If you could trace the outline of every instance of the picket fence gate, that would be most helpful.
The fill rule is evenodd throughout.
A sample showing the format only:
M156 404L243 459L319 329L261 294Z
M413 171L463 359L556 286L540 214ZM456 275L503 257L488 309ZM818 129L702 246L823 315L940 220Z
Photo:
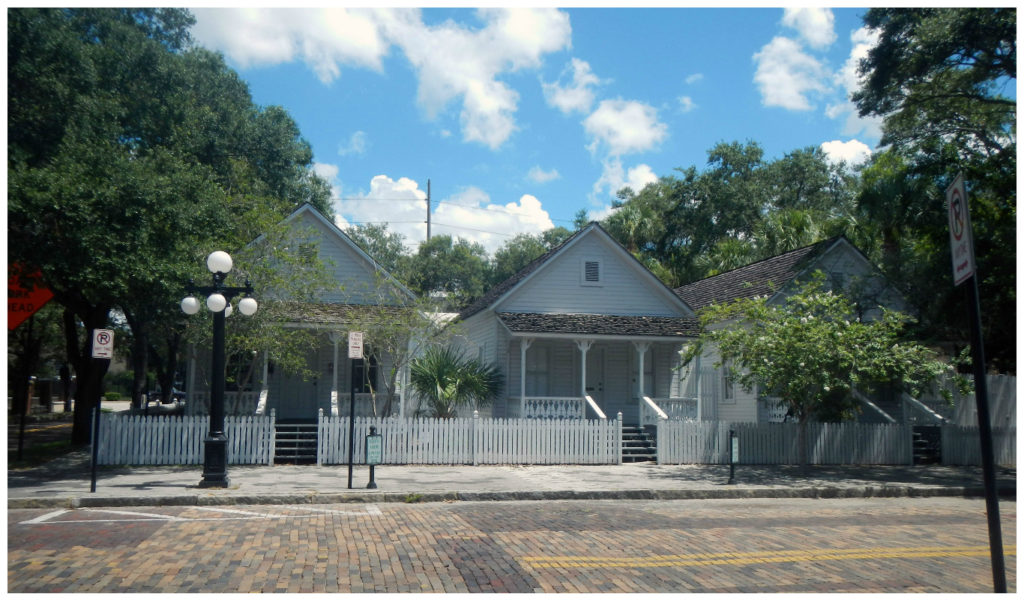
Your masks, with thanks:
M126 415L101 413L97 465L181 465L200 464L204 463L205 438L209 431L209 415L180 416ZM227 416L225 420L225 434L228 439L228 463L237 465L256 464L273 464L274 448L274 416Z
M482 418L428 419L392 418L355 418L353 463L365 463L365 439L372 425L382 437L383 464L616 464L621 462L621 421L571 419L554 420ZM319 420L318 464L342 464L348 462L349 417L324 417Z
M739 464L800 464L799 425L788 423L746 423L670 421L659 423L657 441L657 464L728 464L730 460L730 431L734 432L739 440ZM812 423L807 425L806 438L808 464L823 465L846 464L913 464L912 427L900 424Z

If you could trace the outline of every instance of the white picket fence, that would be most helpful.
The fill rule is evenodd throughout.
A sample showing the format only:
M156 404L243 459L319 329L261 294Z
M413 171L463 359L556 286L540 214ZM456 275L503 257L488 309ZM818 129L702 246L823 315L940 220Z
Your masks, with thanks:
M205 438L209 431L209 416L203 415L188 416L124 415L103 413L101 417L98 453L98 465L171 465L202 464L204 460ZM230 416L225 418L225 434L228 439L228 464L273 464L274 442L274 418L270 416Z
M800 464L799 425L788 423L742 423L667 421L658 426L657 449L659 464L728 464L730 459L730 430L735 431L739 444L739 464ZM913 459L911 427L904 425L842 423L813 423L806 426L807 463L820 465L833 464L911 464Z
M357 464L365 461L364 441L372 425L383 438L383 464L615 464L621 461L621 425L620 421L572 419L562 420L476 418L449 419L356 418L354 428L356 441L352 461ZM347 417L325 417L319 421L318 464L340 464L348 462L348 443L349 421Z
M981 458L979 428L975 426L964 426L948 425L942 427L942 463L948 465L981 465ZM999 465L1016 465L1016 427L1009 428L992 428L994 464Z

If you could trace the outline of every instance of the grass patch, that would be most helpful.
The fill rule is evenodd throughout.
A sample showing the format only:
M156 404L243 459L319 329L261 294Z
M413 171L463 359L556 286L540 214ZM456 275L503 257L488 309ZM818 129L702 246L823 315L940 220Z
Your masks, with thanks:
M19 469L35 467L75 451L78 447L73 445L70 440L61 440L35 444L23 449L21 461L17 459L17 450L9 451L8 464L8 469Z

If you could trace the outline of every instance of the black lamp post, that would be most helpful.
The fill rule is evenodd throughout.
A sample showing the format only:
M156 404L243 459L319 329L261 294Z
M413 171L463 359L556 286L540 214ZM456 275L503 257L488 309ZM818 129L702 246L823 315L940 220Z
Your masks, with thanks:
M200 310L199 300L191 294L199 293L207 296L206 304L209 310L214 313L212 369L210 416L210 428L205 444L203 478L198 487L205 488L224 488L229 486L227 471L227 438L224 432L225 353L224 344L225 318L232 313L231 299L240 294L247 294L237 303L241 313L250 317L258 308L256 300L252 298L253 288L247 279L245 287L229 287L224 285L224 281L233 264L230 255L222 251L215 251L207 257L207 267L213 275L213 286L195 286L191 280L186 289L190 295L181 301L181 308L187 315L194 315Z

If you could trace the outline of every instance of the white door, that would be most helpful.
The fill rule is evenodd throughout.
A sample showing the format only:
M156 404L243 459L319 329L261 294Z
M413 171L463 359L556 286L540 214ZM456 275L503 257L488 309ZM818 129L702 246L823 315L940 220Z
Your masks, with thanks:
M608 415L603 403L604 393L604 375L605 371L604 366L604 348L592 347L588 351L586 357L586 388L585 393L588 395L605 411L608 418L614 418L614 415ZM588 418L592 416L588 414Z

